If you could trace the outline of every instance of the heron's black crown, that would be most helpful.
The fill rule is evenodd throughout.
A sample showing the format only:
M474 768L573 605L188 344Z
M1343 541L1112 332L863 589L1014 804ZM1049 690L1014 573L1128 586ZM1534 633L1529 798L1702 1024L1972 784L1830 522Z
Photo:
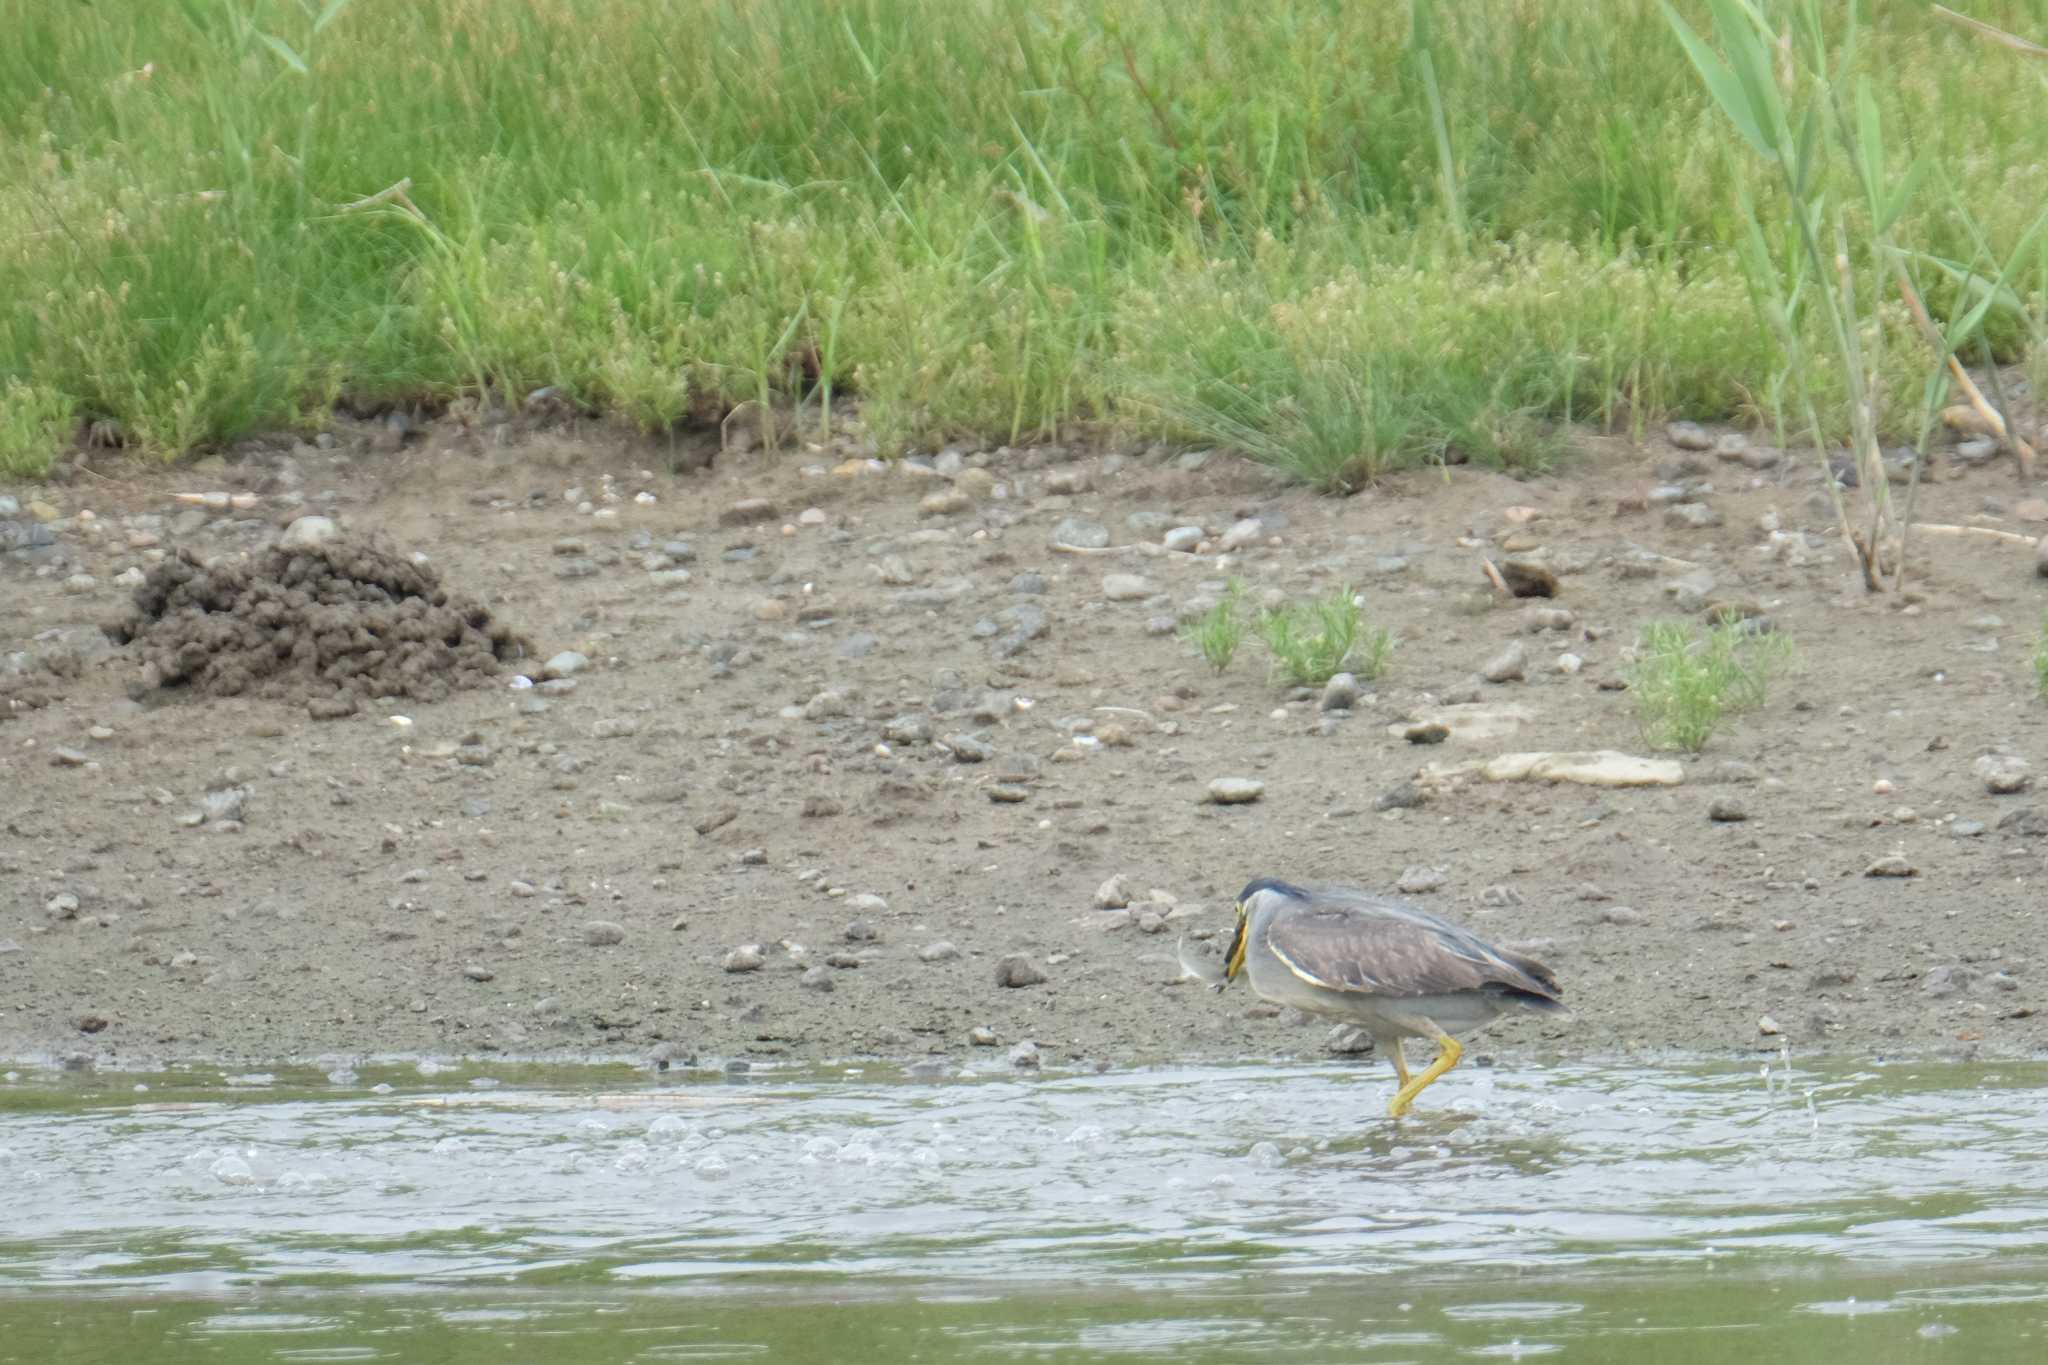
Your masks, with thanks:
M1245 903L1258 893L1264 891L1271 891L1286 897L1299 900L1308 898L1308 893L1300 887L1275 878L1260 877L1249 882L1237 898L1239 904Z

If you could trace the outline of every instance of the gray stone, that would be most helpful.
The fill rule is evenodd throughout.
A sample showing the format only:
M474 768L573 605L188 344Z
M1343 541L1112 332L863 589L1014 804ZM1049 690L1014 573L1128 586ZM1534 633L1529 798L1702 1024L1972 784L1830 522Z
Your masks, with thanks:
M961 955L959 949L949 941L939 940L919 948L917 955L920 961L926 963L936 963L957 960Z
M956 762L967 764L978 764L986 761L995 755L993 746L970 734L955 734L944 737L941 743L951 751Z
M1522 679L1526 676L1527 655L1523 644L1518 640L1511 642L1481 668L1480 675L1485 681L1497 684Z
M759 971L765 964L765 954L759 944L744 944L730 951L723 957L721 965L725 972L735 974Z
M1714 822L1729 823L1746 821L1749 817L1746 806L1734 797L1725 796L1716 798L1711 802L1708 811L1709 819Z
M1219 551L1227 554L1255 543L1264 532L1264 524L1259 518L1245 518L1234 523L1222 536L1218 542Z
M998 1035L991 1029L985 1026L976 1026L970 1031L969 1040L973 1046L982 1047L993 1047L999 1044Z
M1026 1040L1013 1047L1008 1054L1008 1061L1013 1068L1021 1070L1039 1070L1041 1065L1040 1050L1034 1042Z
M830 969L823 965L816 965L805 970L799 979L799 984L802 988L821 993L829 993L836 989Z
M1003 957L995 965L994 976L997 986L1007 988L1020 988L1045 983L1048 979L1046 973L1025 954L1011 954Z
M1420 894L1437 890L1447 883L1448 877L1444 868L1416 866L1405 869L1396 883L1396 889L1405 894Z
M1689 421L1675 421L1668 424L1666 430L1667 439L1675 446L1682 450L1693 451L1705 451L1714 448L1714 439L1699 424Z
M1035 596L1044 595L1047 590L1047 581L1041 573L1028 572L1015 575L1008 586L1012 595L1027 596Z
M1102 585L1103 594L1106 599L1113 602L1138 601L1153 596L1155 588L1141 575L1123 573L1105 575Z
M583 942L589 946L611 946L623 943L626 934L623 926L615 922L603 920L589 920L582 925Z
M208 820L216 822L243 820L248 789L240 786L230 786L207 791L202 799L202 808Z
M849 923L843 932L844 939L849 942L879 942L882 935L873 925L863 920L856 920Z
M1128 907L1137 894L1128 877L1117 873L1103 882L1098 888L1094 897L1094 905L1100 909L1122 909Z
M1095 549L1106 548L1110 543L1110 531L1100 523L1078 518L1066 518L1057 524L1051 533L1050 544L1082 549Z
M1168 551L1179 553L1192 553L1204 538L1203 528L1196 526L1180 526L1167 531L1163 539L1163 544Z
M337 524L327 516L307 515L296 519L287 526L279 540L279 547L288 550L310 549L332 540L340 532Z
M1219 777L1211 781L1206 788L1206 801L1220 805L1249 804L1262 799L1266 784L1255 779L1236 777Z
M495 972L490 968L480 965L473 964L466 966L463 970L464 977L473 982L486 983L495 979Z
M1984 786L1987 792L1994 795L2011 795L2025 790L2031 781L2026 760L2010 755L1991 754L1978 757L1973 766L1973 770Z
M580 652L572 651L563 651L549 658L541 670L541 678L549 680L567 678L583 670L589 663L588 658Z
M1325 685L1319 700L1319 708L1325 712L1350 711L1361 698L1361 689L1355 676L1349 673L1338 673L1330 678Z
M1705 529L1720 526L1723 521L1721 513L1710 505L1698 502L1686 502L1668 508L1665 515L1665 525L1673 529Z

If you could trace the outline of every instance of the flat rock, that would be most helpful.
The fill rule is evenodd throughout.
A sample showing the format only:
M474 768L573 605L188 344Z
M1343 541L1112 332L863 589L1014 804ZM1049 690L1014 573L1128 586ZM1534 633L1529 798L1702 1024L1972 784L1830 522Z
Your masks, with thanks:
M608 946L620 944L624 941L625 933L624 927L615 922L603 920L592 920L585 923L582 928L582 935L584 943L589 946Z
M1918 868L1903 855L1895 854L1874 861L1865 868L1864 876L1874 878L1910 878L1918 875Z
M1211 780L1206 789L1206 800L1211 803L1221 805L1247 804L1261 800L1266 784L1253 778L1221 777Z
M1139 601L1153 596L1156 590L1150 582L1140 575L1119 573L1105 576L1102 583L1103 596L1108 600L1115 602Z
M960 950L949 941L940 940L924 946L917 951L918 960L927 963L936 963L957 960L960 956Z
M1107 527L1099 523L1080 518L1065 518L1055 526L1049 538L1052 545L1083 549L1095 549L1106 548L1110 543L1110 533Z
M1666 435L1671 444L1682 450L1693 451L1704 451L1714 448L1714 438L1699 424L1689 421L1675 421L1667 424Z
M1565 782L1604 787L1677 786L1684 781L1684 769L1678 761L1635 756L1609 750L1570 752L1533 752L1504 754L1490 760L1430 768L1424 776L1437 780L1456 776L1475 775L1487 781L1528 781Z

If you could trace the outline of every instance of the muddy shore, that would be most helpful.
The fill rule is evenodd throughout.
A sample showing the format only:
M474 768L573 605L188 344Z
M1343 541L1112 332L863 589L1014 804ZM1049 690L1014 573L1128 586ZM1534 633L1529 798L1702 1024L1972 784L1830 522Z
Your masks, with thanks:
M1318 498L1220 453L1009 451L872 471L831 451L731 458L672 474L648 451L592 433L529 432L495 445L432 428L396 454L278 441L182 471L119 470L6 493L13 548L0 556L0 1056L124 1068L180 1059L238 1064L381 1055L629 1056L674 1064L877 1057L999 1067L1028 1039L1047 1064L1323 1054L1347 1044L1322 1023L1183 980L1176 944L1204 952L1251 876L1335 879L1395 891L1551 965L1575 1013L1500 1024L1477 1050L1509 1057L1643 1052L2035 1055L2048 1049L2041 880L2048 875L2048 800L2023 773L1995 793L1986 768L2048 760L2048 715L2030 668L2048 592L2031 548L1985 536L1923 537L1913 591L1901 601L1864 593L1806 461L1589 439L1561 474L1525 481L1464 469L1406 476L1348 500ZM424 563L529 654L466 646L459 679L405 694L281 683L210 689L142 673L145 651L103 632L167 555L240 564L306 513ZM1614 787L1449 772L1511 752L1612 750L1650 758L1619 677L1642 624L1736 602L1795 643L1796 661L1758 712L1729 721L1669 785ZM1387 675L1345 698L1274 683L1255 640L1219 675L1175 631L1235 575L1253 602L1354 586L1397 642ZM2005 468L1942 461L1918 497L1922 520L2037 534L2048 509ZM1557 575L1553 599L1500 599L1483 578L1480 557L1534 559ZM1217 804L1218 778L1258 783L1255 801ZM1442 744L1407 736L1453 707Z

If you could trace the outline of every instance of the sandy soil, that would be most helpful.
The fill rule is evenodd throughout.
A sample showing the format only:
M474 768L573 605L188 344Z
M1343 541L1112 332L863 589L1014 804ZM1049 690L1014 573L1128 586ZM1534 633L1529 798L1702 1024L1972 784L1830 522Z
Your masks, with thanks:
M1256 874L1414 888L1413 900L1550 964L1576 1013L1499 1024L1480 1049L1508 1056L1650 1051L2036 1054L2046 1048L2048 796L1987 791L1982 755L2041 760L2048 719L2028 666L2048 592L2031 548L1986 538L1924 539L1917 588L1901 602L1863 593L1805 460L1775 465L1590 439L1567 473L1525 482L1468 470L1403 478L1351 500L1318 499L1226 456L1006 450L910 472L837 474L841 451L734 457L671 474L653 451L597 432L474 433L448 425L385 452L345 429L325 448L283 440L176 473L87 471L51 488L15 488L14 545L41 512L53 542L0 557L0 1055L115 1067L420 1053L695 1060L928 1056L998 1066L1025 1039L1051 1064L1328 1052L1331 1026L1183 980L1175 944L1212 950L1238 888ZM144 687L145 643L117 646L99 627L129 615L139 573L183 550L216 565L260 552L302 512L428 559L443 584L535 650L448 688L333 703L336 687ZM1619 672L1642 623L1717 602L1763 612L1799 653L1761 712L1730 722L1671 788L1415 779L1425 767L1530 750L1645 750ZM1271 682L1255 642L1219 677L1169 630L1173 616L1214 597L1226 575L1295 598L1350 581L1399 640L1391 670L1346 712ZM2006 467L1943 462L1919 496L1923 520L2028 531L2035 506ZM1435 706L1521 707L1511 730L1412 745L1401 732ZM1541 559L1561 575L1554 602L1496 601L1480 556ZM1109 553L1064 553L1050 541L1070 517L1108 529ZM511 677L567 650L589 661L566 680L523 689ZM1526 677L1481 683L1480 667L1518 641ZM1263 782L1255 803L1209 803L1213 778ZM180 506L176 491L247 493L241 508ZM1165 553L1164 534L1200 525L1208 553ZM1225 563L1213 548L1245 517L1263 524ZM1676 479L1700 513L1639 499ZM1098 888L1120 875L1137 903L1099 909ZM1043 982L998 985L1017 953Z

